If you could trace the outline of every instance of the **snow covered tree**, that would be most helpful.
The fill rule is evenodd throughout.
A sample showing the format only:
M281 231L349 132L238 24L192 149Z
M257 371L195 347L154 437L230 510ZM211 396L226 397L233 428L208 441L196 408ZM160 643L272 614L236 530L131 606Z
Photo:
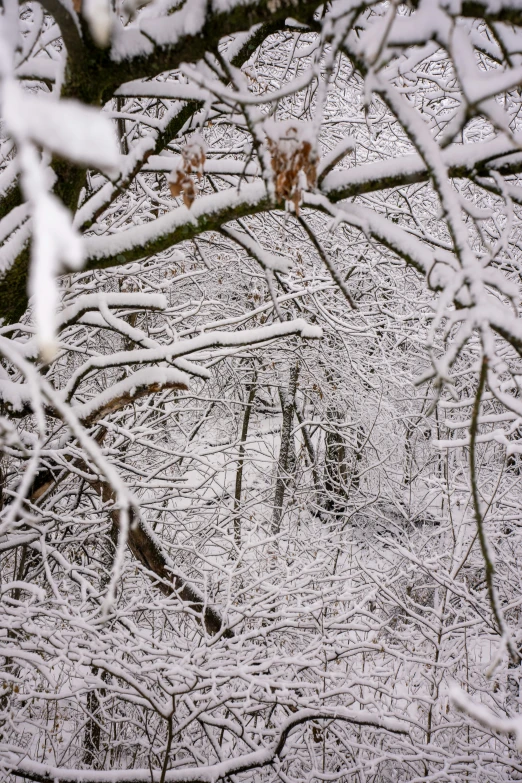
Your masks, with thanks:
M423 0L412 3L287 0L46 0L23 3L4 0L0 15L0 435L2 484L0 530L0 769L10 778L81 783L244 780L501 781L522 777L520 698L520 489L522 348L520 227L522 8L517 0Z

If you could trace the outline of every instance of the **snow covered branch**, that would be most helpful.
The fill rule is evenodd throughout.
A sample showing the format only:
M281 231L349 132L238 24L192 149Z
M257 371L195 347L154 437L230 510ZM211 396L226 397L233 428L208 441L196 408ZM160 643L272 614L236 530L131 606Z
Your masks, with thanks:
M369 726L388 732L399 734L408 734L409 728L407 723L375 715L366 711L354 712L338 708L324 711L302 710L295 713L287 719L279 729L276 741L269 747L254 751L242 757L231 759L208 767L180 770L171 770L162 776L160 771L142 770L135 769L111 774L100 772L61 769L22 759L13 763L11 768L14 775L27 778L38 782L55 781L59 783L144 783L151 780L155 783L163 778L166 783L213 783L231 775L267 766L283 753L290 733L294 728L307 722L325 720L329 722L342 721L357 726Z

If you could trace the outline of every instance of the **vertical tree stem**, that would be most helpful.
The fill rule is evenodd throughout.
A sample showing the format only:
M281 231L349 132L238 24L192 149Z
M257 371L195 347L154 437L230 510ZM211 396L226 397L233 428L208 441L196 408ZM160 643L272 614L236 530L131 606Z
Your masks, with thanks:
M276 487L274 498L274 504L272 524L272 531L275 535L279 533L288 478L287 474L290 451L292 424L295 406L295 399L297 387L297 383L300 367L299 363L297 360L290 372L288 390L283 407L283 418L281 432L281 440L277 471Z
M237 546L241 547L241 518L239 512L241 501L243 473L244 469L245 442L247 438L248 434L250 420L257 387L257 371L254 366L254 369L251 383L247 387L247 401L244 412L241 434L241 443L240 441L235 485L234 502L234 539Z
M485 575L489 600L493 616L499 632L506 641L511 659L516 663L520 663L520 658L504 620L501 608L498 602L494 581L495 567L487 539L482 511L479 491L476 458L476 440L478 432L478 423L480 412L481 401L487 377L487 357L483 356L477 391L474 402L470 430L470 477L475 517L480 545L485 567Z

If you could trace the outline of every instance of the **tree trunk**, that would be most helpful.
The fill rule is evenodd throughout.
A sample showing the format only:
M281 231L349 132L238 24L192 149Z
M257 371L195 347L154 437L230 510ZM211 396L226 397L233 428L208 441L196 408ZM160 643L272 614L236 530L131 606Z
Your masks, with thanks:
M277 535L280 531L284 500L288 483L290 461L292 450L292 426L295 408L295 399L300 365L297 361L290 372L288 390L284 400L280 450L277 469L277 474L272 524L272 532Z
M239 549L241 545L241 517L239 512L241 501L242 485L244 465L245 443L248 433L250 420L257 387L257 371L254 366L252 379L251 383L247 385L247 401L244 412L241 434L241 441L239 447L239 453L236 476L234 499L234 536L235 542Z

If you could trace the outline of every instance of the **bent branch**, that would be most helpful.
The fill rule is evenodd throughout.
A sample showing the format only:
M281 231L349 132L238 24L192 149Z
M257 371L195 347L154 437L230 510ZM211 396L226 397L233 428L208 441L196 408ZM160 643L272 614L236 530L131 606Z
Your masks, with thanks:
M232 775L269 765L282 753L290 733L296 727L311 721L322 720L337 720L359 726L368 726L395 734L408 734L408 725L403 721L379 716L366 711L352 712L342 708L329 710L304 709L295 713L284 722L275 741L270 747L257 750L234 759L230 759L210 766L181 770L168 770L164 777L165 783L214 783ZM25 759L13 759L12 775L43 783L114 783L115 779L108 772L67 769L47 766L37 762L32 762ZM162 770L136 769L118 771L117 783L159 783Z

